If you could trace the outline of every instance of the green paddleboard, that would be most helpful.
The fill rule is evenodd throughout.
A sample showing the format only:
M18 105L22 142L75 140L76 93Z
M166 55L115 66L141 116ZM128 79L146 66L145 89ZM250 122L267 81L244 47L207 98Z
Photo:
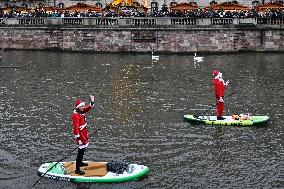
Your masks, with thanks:
M254 116L249 116L249 119L243 120L238 119L240 120L233 119L233 117L231 116L223 116L224 120L217 120L217 118L216 116L208 115L197 116L188 114L186 115L184 115L184 120L191 123L196 123L208 125L232 126L240 126L238 127L247 126L252 126L262 124L268 122L269 118L269 116L258 116L260 115Z
M107 169L107 162L97 162L87 161L88 165L80 168L86 173L82 175L75 174L75 164L77 164L73 161L71 162L62 162L56 163L58 162L45 163L40 166L38 170L38 175L57 180L62 180L69 181L77 183L82 182L87 182L110 183L117 183L130 181L139 179L149 173L149 169L147 166L135 164L129 164L123 172L119 174L112 172Z

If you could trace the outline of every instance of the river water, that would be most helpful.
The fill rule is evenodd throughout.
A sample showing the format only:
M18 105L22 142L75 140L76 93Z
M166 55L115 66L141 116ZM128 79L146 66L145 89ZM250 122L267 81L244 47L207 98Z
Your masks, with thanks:
M75 100L79 98L88 102L90 93L95 96L95 109L86 115L90 133L98 128L102 129L91 140L84 156L84 160L108 161L112 159L148 165L150 169L149 175L138 181L116 184L76 184L44 178L35 186L38 188L161 188L284 188L284 143L283 110L284 82L284 54L258 53L214 55L205 55L205 62L193 63L193 56L171 55L160 55L160 62L151 62L151 55L70 53L38 51L9 51L4 53L1 65L23 65L31 59L32 65L18 69L0 69L1 86L0 91L0 151L0 188L29 188L38 180L37 169L42 163L60 160L77 146L73 144L71 118L72 110ZM251 113L257 115L269 115L271 119L268 124L258 127L209 127L202 125L194 125L183 122L183 115L187 113L201 113L214 103L212 88L212 71L217 68L223 73L225 80L230 80L226 94L237 91L226 99L225 114ZM77 152L73 152L65 161L75 160Z

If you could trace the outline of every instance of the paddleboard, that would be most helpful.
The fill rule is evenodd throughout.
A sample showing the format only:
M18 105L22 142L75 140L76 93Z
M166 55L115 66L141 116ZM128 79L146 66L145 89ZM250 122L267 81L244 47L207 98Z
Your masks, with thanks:
M184 120L188 122L194 123L198 123L208 125L232 126L241 126L239 127L246 126L252 126L265 123L268 122L269 118L269 116L249 116L249 119L243 120L237 120L232 118L234 117L230 116L223 116L224 120L217 120L217 116L207 115L198 116L187 114L189 115L184 115Z
M135 164L128 164L126 169L120 174L109 171L107 166L108 162L103 162L83 161L89 164L88 165L80 168L86 173L82 175L75 174L75 164L77 164L73 161L71 162L57 162L45 163L40 166L38 170L38 175L57 180L61 180L73 182L77 183L82 182L87 182L110 183L114 183L125 182L129 181L136 180L148 174L149 173L149 169L147 166Z

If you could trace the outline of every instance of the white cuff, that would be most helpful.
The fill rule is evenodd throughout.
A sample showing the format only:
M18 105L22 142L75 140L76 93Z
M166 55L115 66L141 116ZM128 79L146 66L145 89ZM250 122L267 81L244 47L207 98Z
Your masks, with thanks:
M87 123L86 123L83 125L79 126L80 130L83 130L87 125Z

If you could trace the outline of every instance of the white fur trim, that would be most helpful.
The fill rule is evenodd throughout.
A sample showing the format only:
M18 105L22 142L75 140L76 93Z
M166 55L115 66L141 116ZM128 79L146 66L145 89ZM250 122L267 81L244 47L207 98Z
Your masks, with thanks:
M86 123L83 125L79 126L80 130L83 130L87 125L87 123Z
M88 143L84 145L79 145L80 150L81 149L85 148L90 144Z
M224 80L221 78L219 78L219 82L220 81L224 82L222 83L225 84Z
M215 79L222 78L222 73L220 71L216 77L215 75Z
M78 134L73 136L76 138L80 137L80 135Z
M83 103L82 101L80 104L75 107L78 108L86 106L85 105L84 101Z

